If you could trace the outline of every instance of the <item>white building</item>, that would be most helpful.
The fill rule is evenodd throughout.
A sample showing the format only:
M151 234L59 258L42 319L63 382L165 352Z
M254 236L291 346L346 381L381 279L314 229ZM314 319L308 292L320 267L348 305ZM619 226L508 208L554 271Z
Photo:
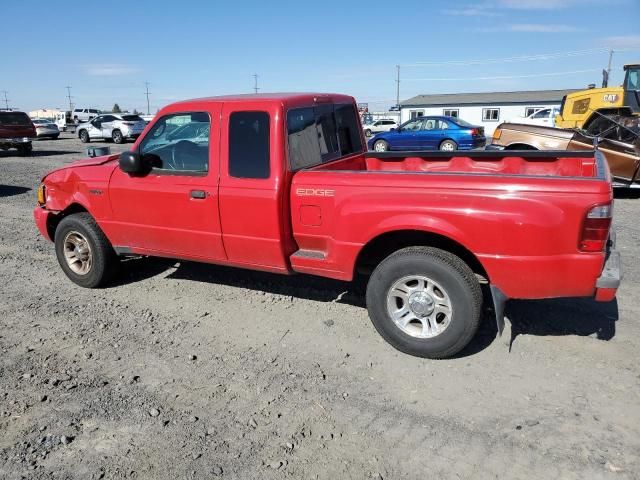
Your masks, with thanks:
M527 116L540 108L559 107L564 96L578 90L541 90L537 91L525 91L474 93L420 95L401 102L401 121L404 122L415 117L425 115L441 115L458 117L474 125L483 126L487 136L491 135L498 125L518 117Z

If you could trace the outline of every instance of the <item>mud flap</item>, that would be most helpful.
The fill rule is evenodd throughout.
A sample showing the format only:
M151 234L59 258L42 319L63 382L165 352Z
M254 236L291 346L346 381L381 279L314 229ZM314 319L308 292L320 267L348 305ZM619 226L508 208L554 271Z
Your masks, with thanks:
M498 336L501 336L504 330L505 324L504 315L505 305L508 298L499 288L493 285L490 285L490 289L492 296L493 304L496 317L496 322L497 326Z

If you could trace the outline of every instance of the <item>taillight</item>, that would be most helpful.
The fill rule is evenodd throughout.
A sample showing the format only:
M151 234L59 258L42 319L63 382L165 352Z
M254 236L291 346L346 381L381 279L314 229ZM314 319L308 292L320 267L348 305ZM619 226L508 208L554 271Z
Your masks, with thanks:
M494 132L492 137L495 141L496 140L500 139L502 131L500 128L497 128Z
M609 232L612 220L612 214L613 208L612 204L606 204L593 207L589 211L586 216L584 221L579 244L579 250L586 252L600 252L604 250L609 236Z
M471 135L473 136L477 136L478 134L479 133L477 128L473 128L472 130L471 128Z

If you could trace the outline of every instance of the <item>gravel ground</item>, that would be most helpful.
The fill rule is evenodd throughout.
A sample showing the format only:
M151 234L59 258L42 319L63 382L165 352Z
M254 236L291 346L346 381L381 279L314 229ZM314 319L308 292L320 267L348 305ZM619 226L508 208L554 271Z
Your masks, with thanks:
M39 178L49 170L83 156L85 146L66 133L57 141L35 141L33 158L19 158L12 151L0 153L0 479L184 478L453 479L635 479L640 478L640 373L638 368L640 300L638 198L619 198L616 204L616 219L626 276L617 301L602 305L585 298L509 303L507 313L511 323L501 339L487 317L472 345L455 359L442 361L423 360L400 354L384 343L371 326L360 297L347 284L308 277L287 277L190 263L153 259L128 260L117 283L100 290L84 290L68 281L57 264L52 245L40 237L31 218Z

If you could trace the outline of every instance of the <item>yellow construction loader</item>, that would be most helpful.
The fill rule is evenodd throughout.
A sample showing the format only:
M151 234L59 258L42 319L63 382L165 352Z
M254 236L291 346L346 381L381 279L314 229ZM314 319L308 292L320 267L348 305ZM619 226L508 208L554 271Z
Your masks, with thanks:
M615 115L624 117L638 115L640 111L640 63L624 65L625 77L623 85L619 87L605 87L608 81L605 76L603 88L592 88L572 93L563 98L560 111L555 120L555 127L560 128L572 128L585 129L592 122L603 115L608 116Z

